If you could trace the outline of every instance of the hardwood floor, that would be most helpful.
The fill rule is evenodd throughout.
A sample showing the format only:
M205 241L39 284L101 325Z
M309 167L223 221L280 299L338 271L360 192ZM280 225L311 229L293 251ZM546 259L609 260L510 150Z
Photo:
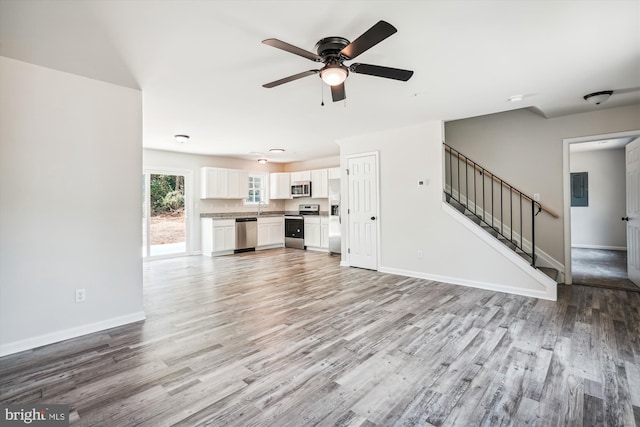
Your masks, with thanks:
M514 425L561 426L640 426L640 294L579 286L560 286L558 303L339 266L339 258L288 248L216 258L193 257L145 263L145 291L146 321L0 358L0 400L4 403L69 403L72 425L217 426L299 426L306 425L367 426L411 425L426 426Z
M628 279L627 266L627 251L593 249L577 248L571 248L572 264L572 279L573 283L587 286L592 286L605 288L640 292L640 287L636 286L632 281Z

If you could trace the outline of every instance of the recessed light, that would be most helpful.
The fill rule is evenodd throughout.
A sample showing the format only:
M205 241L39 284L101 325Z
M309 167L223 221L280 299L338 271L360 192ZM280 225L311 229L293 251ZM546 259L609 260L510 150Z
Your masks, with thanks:
M515 95L508 98L508 101L513 102L519 102L523 100L524 96L525 95Z
M285 152L285 149L279 148L273 148L269 150L269 152L274 153L281 153Z
M187 135L181 134L177 134L179 135L174 135L175 140L180 143L184 143L188 141L190 137Z
M263 165L267 163L267 159L262 158L257 160L258 163Z

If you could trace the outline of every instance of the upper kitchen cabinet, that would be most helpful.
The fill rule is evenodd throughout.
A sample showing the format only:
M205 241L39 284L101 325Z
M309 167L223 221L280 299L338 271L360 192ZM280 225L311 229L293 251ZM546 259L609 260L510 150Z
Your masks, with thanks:
M201 199L244 199L248 197L248 172L241 170L227 169L207 167L201 168Z
M340 169L339 167L335 167L333 168L329 168L328 171L328 179L339 179L341 178L340 173Z
M292 172L290 173L291 179L291 183L311 181L311 171L300 171L298 172Z
M291 199L291 177L290 173L287 172L283 173L270 173L270 190L269 199Z
M311 179L311 198L328 198L328 169L319 169L310 171Z

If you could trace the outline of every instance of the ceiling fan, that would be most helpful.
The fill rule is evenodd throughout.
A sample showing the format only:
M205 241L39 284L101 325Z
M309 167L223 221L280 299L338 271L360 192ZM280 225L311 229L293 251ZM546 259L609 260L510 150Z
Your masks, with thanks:
M324 38L316 43L317 54L273 38L263 40L262 43L303 57L313 61L323 63L324 67L318 70L309 70L265 84L262 87L270 88L315 74L319 74L322 80L331 86L332 98L334 102L344 100L346 96L344 82L350 72L404 81L408 80L413 76L413 71L368 64L354 63L348 66L344 64L344 61L352 60L375 45L397 32L397 29L387 22L381 20L355 40L351 42L345 38L336 36Z

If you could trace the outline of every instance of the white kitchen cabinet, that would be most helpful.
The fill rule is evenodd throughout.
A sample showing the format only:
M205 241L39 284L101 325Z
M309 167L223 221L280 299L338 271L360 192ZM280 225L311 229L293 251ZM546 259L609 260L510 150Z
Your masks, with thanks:
M233 199L244 199L248 198L248 179L249 175L248 171L236 170L228 169L228 198Z
M201 218L201 242L203 255L210 256L233 253L235 246L235 219L225 219Z
M243 199L248 197L248 171L229 169L206 167L201 168L201 199Z
M305 246L312 248L321 248L321 228L320 217L312 216L305 216L304 221L304 238Z
M340 173L340 169L339 167L335 167L333 168L329 168L328 171L328 179L341 179Z
M269 199L291 199L291 177L290 173L287 172L283 173L270 173L270 190Z
M329 246L329 217L322 216L320 219L321 232L320 239L320 247L328 250Z
M311 181L311 171L300 171L296 172L291 172L290 175L291 179L291 183L309 181Z
M257 221L258 233L257 248L273 247L281 247L284 243L284 217L258 217Z
M226 198L228 195L228 175L223 169L204 167L206 168L201 168L201 198L205 199L208 198Z
M328 198L328 169L318 169L310 171L311 179L311 198Z

